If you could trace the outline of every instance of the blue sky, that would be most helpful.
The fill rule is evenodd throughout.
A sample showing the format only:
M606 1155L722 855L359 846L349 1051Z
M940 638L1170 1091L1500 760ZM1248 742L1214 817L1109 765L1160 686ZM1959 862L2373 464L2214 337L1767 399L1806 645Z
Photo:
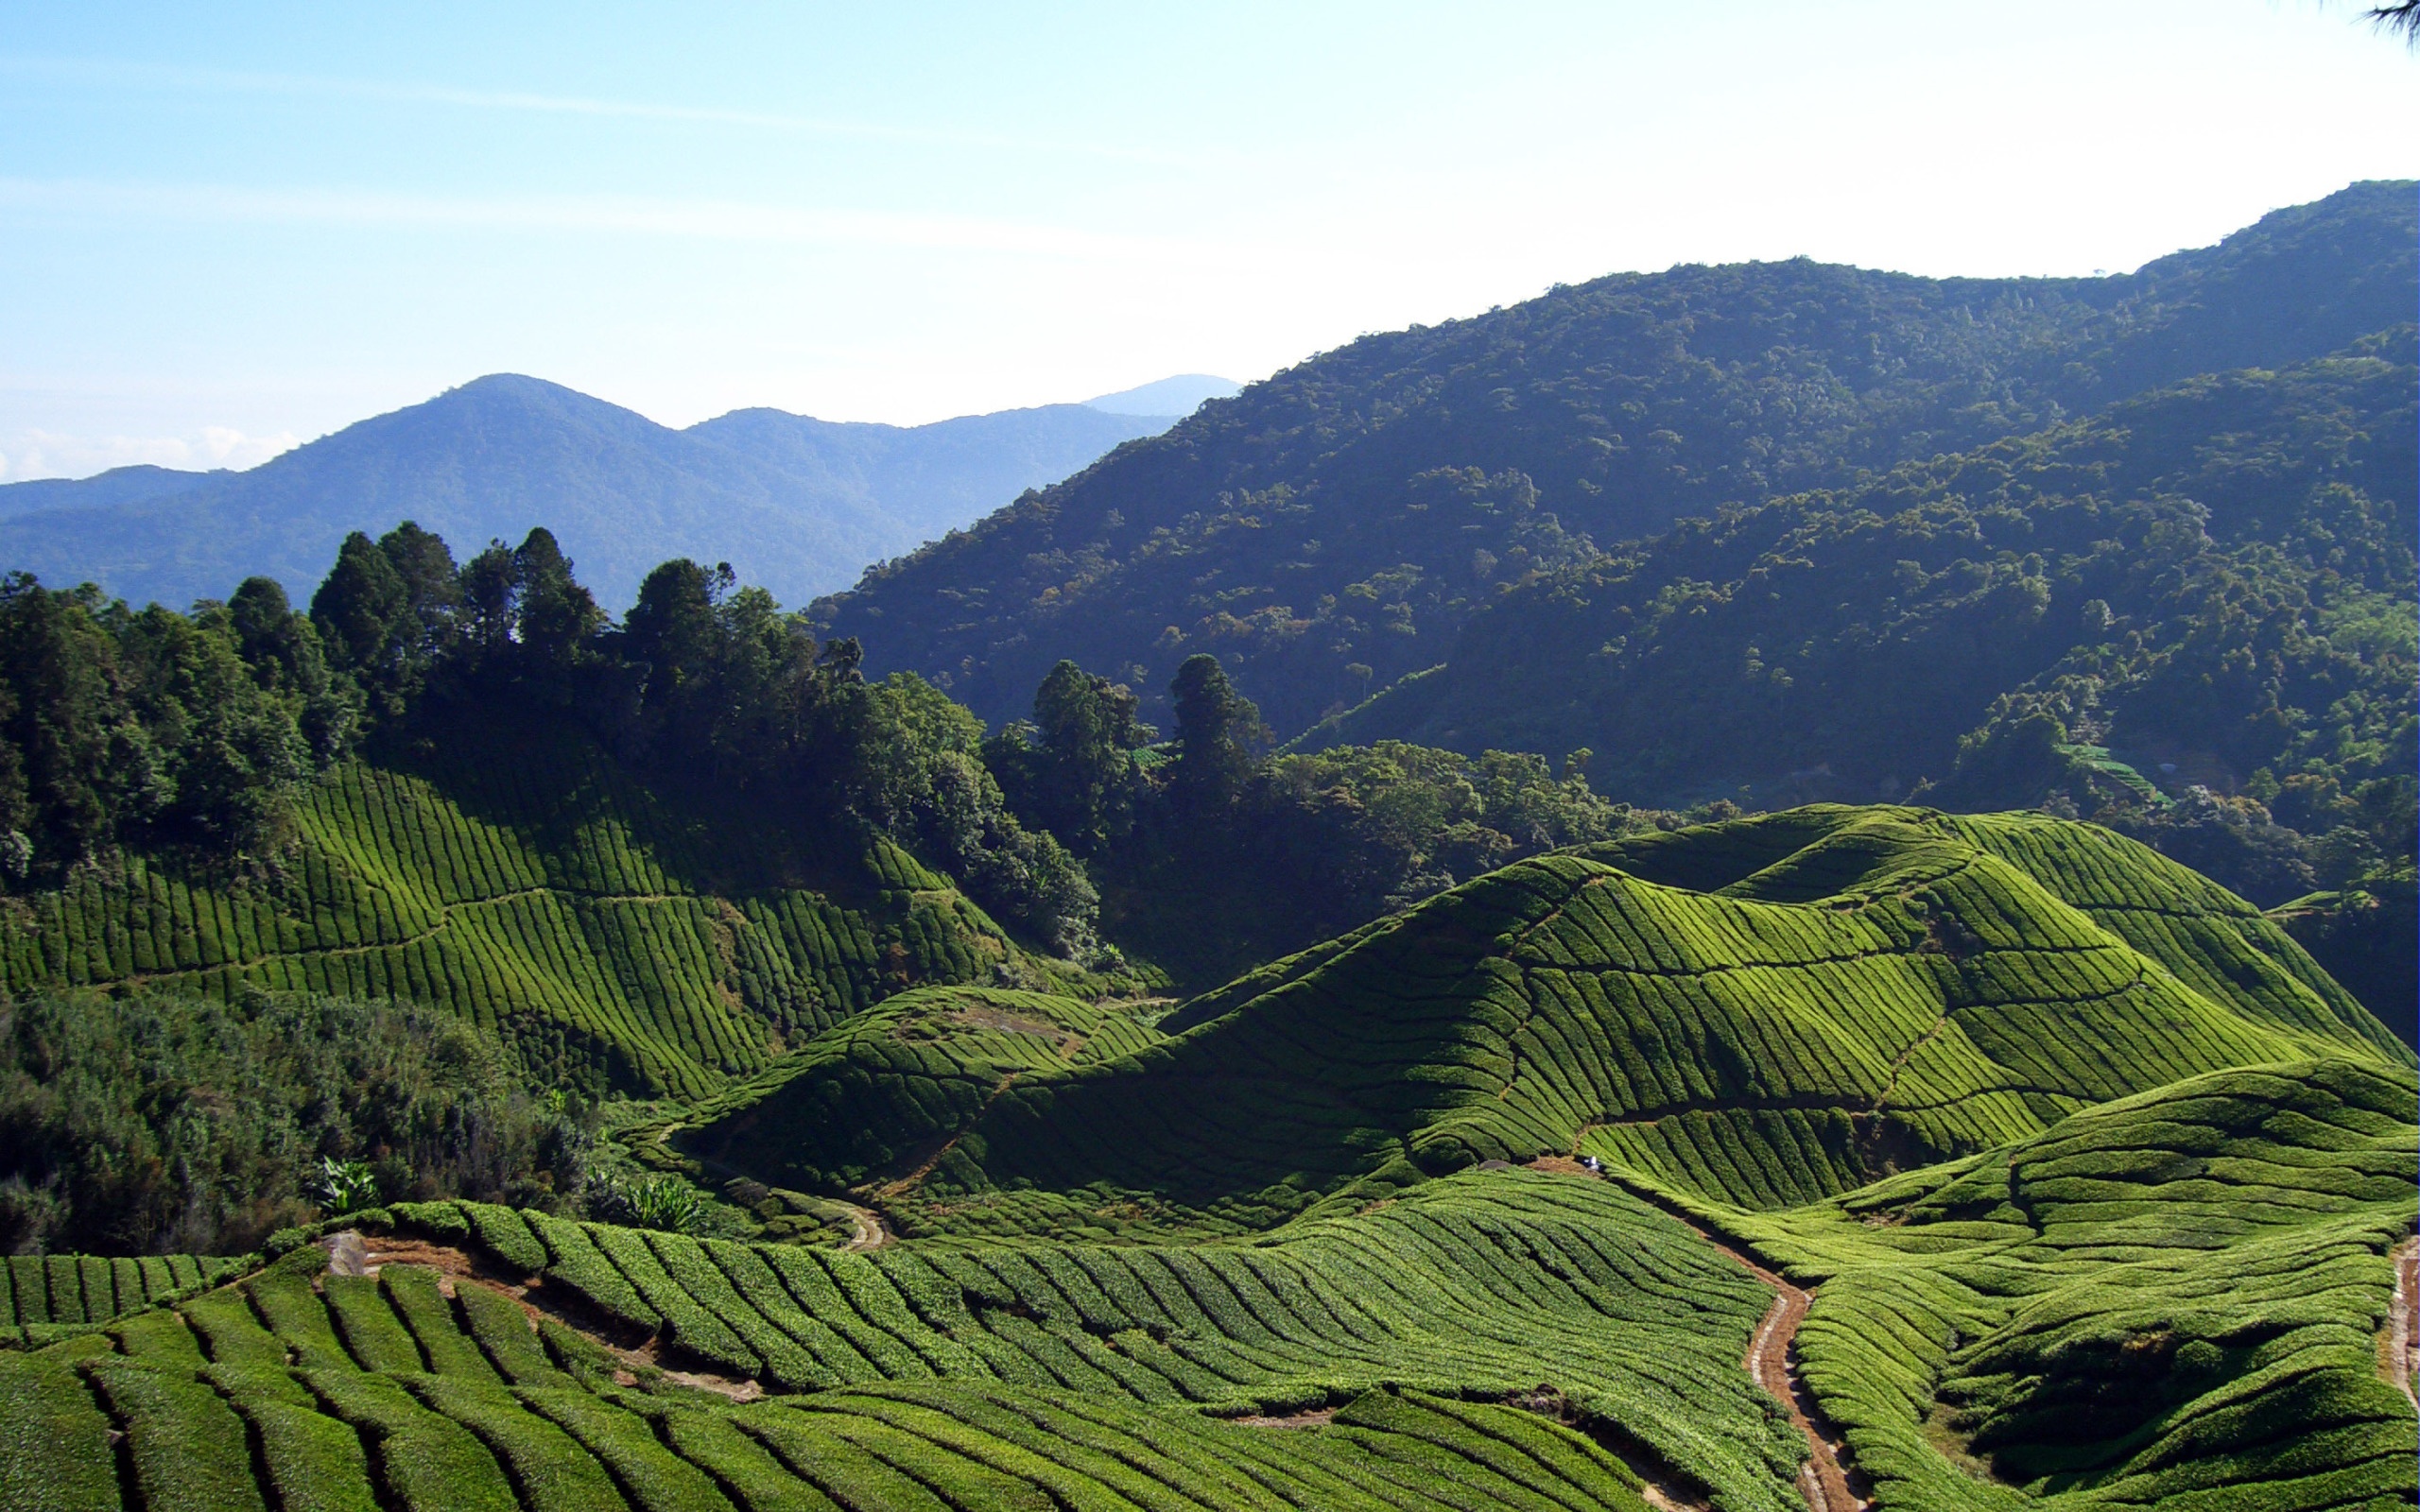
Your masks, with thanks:
M2128 268L2362 178L2420 176L2420 60L2338 7L2290 0L1646 4L916 5L53 6L0 0L0 478L83 473L129 460L235 465L492 370L529 371L681 425L746 404L896 422L1082 397L1184 370L1251 380L1364 332L1468 314L1612 270L1800 255L1932 274L2083 273Z

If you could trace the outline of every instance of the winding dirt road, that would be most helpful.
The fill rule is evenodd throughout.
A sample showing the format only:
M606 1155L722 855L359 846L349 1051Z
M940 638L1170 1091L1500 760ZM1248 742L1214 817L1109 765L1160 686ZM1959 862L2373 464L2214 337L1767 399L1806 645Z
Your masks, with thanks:
M1812 1302L1813 1294L1759 1266L1734 1246L1700 1228L1699 1232L1743 1265L1776 1296L1752 1341L1743 1364L1755 1383L1783 1404L1807 1441L1810 1455L1798 1476L1799 1487L1811 1512L1862 1512L1871 1503L1854 1488L1841 1459L1842 1440L1802 1379L1793 1361L1795 1335Z
M1711 1230L1651 1193L1618 1182L1626 1191L1664 1211L1735 1261L1775 1295L1754 1335L1741 1364L1753 1381L1786 1408L1808 1444L1809 1457L1797 1478L1810 1512L1866 1512L1872 1502L1842 1464L1843 1440L1800 1376L1794 1361L1794 1338L1811 1305L1814 1292L1798 1287L1759 1263L1739 1245ZM1567 1158L1548 1158L1530 1162L1532 1169L1606 1179Z

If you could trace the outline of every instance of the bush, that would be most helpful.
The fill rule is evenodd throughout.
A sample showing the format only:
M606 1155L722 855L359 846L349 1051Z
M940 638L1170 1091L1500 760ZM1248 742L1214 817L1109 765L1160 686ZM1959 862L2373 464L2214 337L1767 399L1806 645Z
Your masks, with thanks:
M235 1252L253 1248L276 1229L394 1200L456 1196L552 1208L585 1180L586 1130L515 1083L498 1050L453 1014L414 1005L251 992L236 1003L142 993L116 999L87 991L0 1002L0 1251L44 1248L107 1253ZM364 1176L390 1172L384 1190Z
M633 1180L610 1178L600 1183L590 1200L592 1209L603 1220L626 1226L685 1234L697 1227L705 1216L705 1204L694 1188L677 1176L664 1175Z

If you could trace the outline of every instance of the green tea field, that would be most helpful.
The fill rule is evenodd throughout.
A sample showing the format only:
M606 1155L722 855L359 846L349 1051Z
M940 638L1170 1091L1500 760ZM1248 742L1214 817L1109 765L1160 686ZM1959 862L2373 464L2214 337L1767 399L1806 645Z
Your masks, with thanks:
M720 1238L472 1202L400 1203L326 1219L244 1259L17 1257L0 1274L0 1504L26 1508L932 1512L1270 1508L2003 1512L2025 1506L2280 1512L2415 1504L2412 1238L2420 1216L2420 1084L2411 1054L2254 908L2128 840L2050 817L1827 807L1633 838L1520 862L1181 1005L988 985L973 968L1018 948L913 863L877 851L861 891L755 890L681 852L674 820L570 819L492 791L359 770L316 798L302 891L233 902L143 875L16 940L13 970L33 971L60 939L95 981L177 971L229 993L284 971L380 971L373 991L445 983L465 1016L572 1026L642 1068L653 1112L619 1132L640 1162L713 1186L784 1194L862 1215L856 1233ZM636 921L596 954L501 919ZM881 954L927 926L912 986Z
M297 856L274 878L212 884L134 857L113 870L86 869L67 887L18 902L0 951L0 987L17 994L50 987L149 988L231 998L247 988L412 999L454 1009L503 1042L540 1080L601 1092L701 1097L774 1058L790 1037L813 1036L910 982L981 982L1022 952L947 882L884 840L861 853L798 858L732 816L680 809L654 795L583 739L516 731L400 767L347 763L305 790Z

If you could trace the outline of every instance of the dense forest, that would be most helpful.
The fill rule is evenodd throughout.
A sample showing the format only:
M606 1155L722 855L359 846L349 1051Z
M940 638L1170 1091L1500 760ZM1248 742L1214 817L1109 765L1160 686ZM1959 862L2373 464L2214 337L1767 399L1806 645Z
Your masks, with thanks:
M1899 468L1855 490L1802 495L1685 524L1653 541L1532 579L1475 616L1444 664L1319 728L1303 745L1384 736L1460 748L1594 749L1594 775L1614 792L1782 801L1907 796L1963 810L2051 806L2138 833L2267 905L2411 858L2415 738L2415 392L2411 326L2355 352L2289 369L2198 378L2024 438Z
M856 590L818 605L818 622L864 641L873 667L915 669L993 721L1021 713L1031 687L1063 656L1143 690L1147 718L1165 718L1159 690L1190 654L1217 654L1283 737L1445 658L1461 625L1506 586L1690 517L1808 490L1846 489L1894 467L2033 433L2199 373L2308 362L2412 318L2420 238L2410 184L2371 182L2265 218L2211 248L2161 259L2130 275L2090 279L1931 280L1796 261L1611 276L1466 319L1368 336L1284 371L908 558L872 569Z

